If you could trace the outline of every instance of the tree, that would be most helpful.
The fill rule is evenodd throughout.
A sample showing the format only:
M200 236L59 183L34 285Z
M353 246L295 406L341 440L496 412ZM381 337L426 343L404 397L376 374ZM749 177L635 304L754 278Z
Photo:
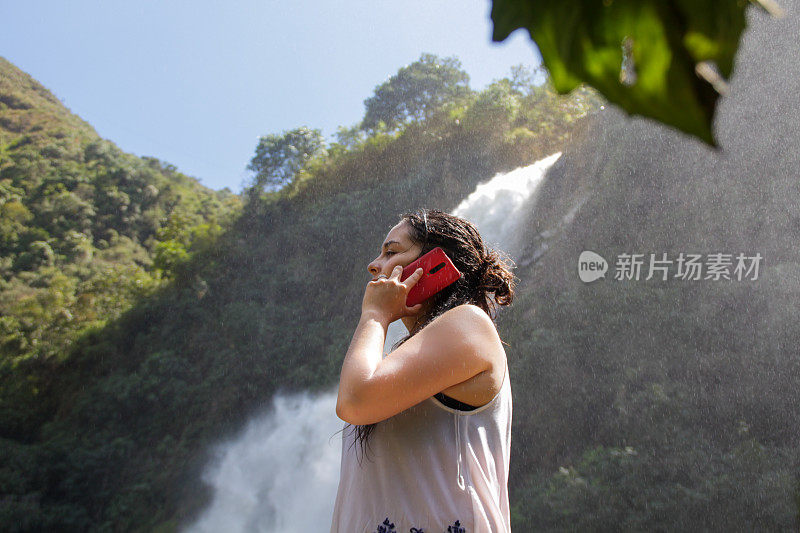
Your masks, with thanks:
M347 149L351 149L363 143L366 139L364 131L360 129L357 125L348 128L343 126L338 126L335 136L338 144L339 144Z
M320 130L312 129L303 126L293 130L285 131L280 135L272 134L261 137L247 169L256 172L251 189L262 190L266 188L279 188L292 182L298 172L303 169L311 158L324 156L327 152L325 146L325 140Z
M379 128L381 123L391 129L395 129L411 121L424 119L447 102L462 99L470 94L468 74L462 70L460 61L454 57L443 59L431 54L422 54L419 60L400 69L398 73L376 88L373 96L365 101L366 113L360 128L373 131Z
M493 82L477 95L474 101L465 112L461 124L470 131L484 131L489 129L499 133L507 129L512 122L520 106L520 93L515 89L512 81L508 79L501 79Z
M582 0L571 2L556 0L493 0L491 16L494 26L492 40L503 41L517 28L525 28L537 46L557 91L563 95L585 82L596 88L603 96L629 113L650 117L695 136L714 146L712 122L718 96L726 91L740 37L745 25L745 12L748 2L737 0L698 0L694 2L665 2L658 0ZM773 2L757 1L759 5L774 15L781 16L780 8L772 7Z

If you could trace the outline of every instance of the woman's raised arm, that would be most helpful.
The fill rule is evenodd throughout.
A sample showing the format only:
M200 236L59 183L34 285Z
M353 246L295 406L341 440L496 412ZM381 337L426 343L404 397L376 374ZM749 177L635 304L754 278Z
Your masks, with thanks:
M492 368L492 354L497 335L493 322L483 310L473 304L463 304L445 312L381 360L388 323L368 314L362 316L343 364L336 410L337 416L350 424L363 425L379 422L407 409L439 392ZM374 362L376 357L378 362L370 376L362 369L371 367L366 361Z

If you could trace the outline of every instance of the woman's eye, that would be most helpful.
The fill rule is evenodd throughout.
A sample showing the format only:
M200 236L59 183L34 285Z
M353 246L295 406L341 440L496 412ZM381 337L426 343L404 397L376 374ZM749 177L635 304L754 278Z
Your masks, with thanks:
M386 254L387 255L395 254L397 252L388 251L385 252Z

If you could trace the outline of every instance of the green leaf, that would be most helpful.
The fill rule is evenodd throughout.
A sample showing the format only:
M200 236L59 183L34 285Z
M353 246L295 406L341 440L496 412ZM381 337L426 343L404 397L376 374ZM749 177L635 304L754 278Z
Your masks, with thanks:
M719 94L711 84L696 73L697 63L712 62L722 77L730 77L740 37L745 25L746 0L584 0L569 2L561 0L493 0L492 19L494 24L493 41L501 41L518 28L526 28L538 47L556 90L563 95L584 82L594 87L608 99L629 113L650 117L715 145L712 130L713 115Z

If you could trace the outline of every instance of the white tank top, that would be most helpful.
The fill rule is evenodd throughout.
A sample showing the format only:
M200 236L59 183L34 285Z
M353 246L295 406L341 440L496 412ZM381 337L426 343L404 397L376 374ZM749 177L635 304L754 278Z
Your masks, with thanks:
M356 427L344 426L340 479L330 533L510 533L510 514L507 488L510 458L512 401L507 364L501 389L490 402L471 411L453 409L431 397L396 415L378 423L372 431L364 454L359 443L354 441Z

